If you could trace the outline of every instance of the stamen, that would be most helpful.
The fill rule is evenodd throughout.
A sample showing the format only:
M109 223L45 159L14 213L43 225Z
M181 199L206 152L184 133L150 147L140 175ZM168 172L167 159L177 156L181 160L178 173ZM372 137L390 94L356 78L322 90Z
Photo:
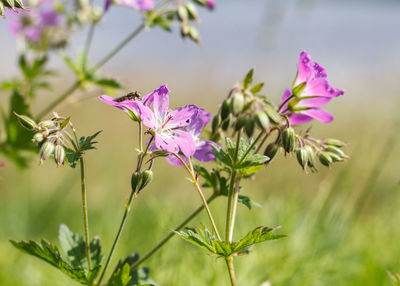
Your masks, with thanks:
M169 115L167 120L166 121L162 126L161 128L164 128L169 121L173 119L173 116Z

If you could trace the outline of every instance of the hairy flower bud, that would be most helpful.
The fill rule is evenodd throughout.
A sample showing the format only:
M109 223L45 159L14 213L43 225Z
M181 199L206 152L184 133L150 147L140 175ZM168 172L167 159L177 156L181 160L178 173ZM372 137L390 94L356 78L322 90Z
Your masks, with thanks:
M345 143L337 139L329 138L327 139L325 139L324 142L328 145L336 146L337 147L341 147L345 146Z
M139 185L141 181L141 173L134 171L136 172L132 173L131 178L131 184L132 192L136 192Z
M143 189L152 181L153 177L153 172L150 170L146 170L141 173L141 180L140 185L137 191L138 192L139 192Z
M222 126L221 126L224 131L226 131L229 127L232 120L232 114L229 114L227 118L222 122Z
M39 127L43 129L50 129L56 127L54 121L50 120L47 120L39 122Z
M268 144L265 150L264 151L264 155L268 157L269 157L269 160L265 163L267 164L271 162L273 160L277 153L279 149L279 145L274 142Z
M329 146L325 148L324 151L329 152L335 154L340 157L342 158L345 157L345 153L342 150L335 146Z
M59 144L57 145L56 145L54 153L54 158L57 165L57 167L59 167L64 163L65 155L66 154L65 151L64 147L60 144Z
M287 128L282 131L282 144L286 153L288 153L293 152L296 146L296 135L294 129L291 127Z
M180 21L182 22L186 22L188 18L189 14L188 15L188 11L185 6L179 6L177 10L177 15Z
M281 117L277 111L270 105L266 105L264 108L264 112L268 115L269 119L275 123L279 123L281 119Z
M42 144L40 151L40 164L41 164L46 160L54 153L55 147L54 143L48 140Z
M250 137L253 135L255 127L255 123L253 119L251 117L249 120L248 118L245 124L245 131L247 136Z
M37 125L35 121L29 117L24 115L20 115L15 112L14 111L14 115L18 117L18 121L20 122L22 126L29 130L33 130L33 129L37 128Z
M319 159L321 163L322 164L328 167L330 166L333 161L330 155L330 153L326 152L321 152L319 155Z
M257 111L255 119L256 119L256 122L261 129L265 130L269 129L270 125L270 121L268 117L265 112L261 111Z
M314 150L311 146L307 145L304 148L307 153L308 159L307 165L310 167L314 167L316 162L316 158Z
M296 156L298 163L299 163L303 170L305 170L308 164L308 153L306 149L304 148L298 148L296 152Z
M218 115L215 115L212 121L212 133L215 134L221 123L221 119L220 115L216 114Z
M244 97L242 93L239 93L237 92L233 94L231 102L231 106L232 112L236 115L240 114L242 111L244 107Z
M43 133L39 133L41 132L34 134L32 141L32 142L37 143L39 143L43 141L44 137Z
M224 121L228 116L231 112L230 106L231 104L231 100L229 99L227 99L223 101L220 112L221 120L222 121Z

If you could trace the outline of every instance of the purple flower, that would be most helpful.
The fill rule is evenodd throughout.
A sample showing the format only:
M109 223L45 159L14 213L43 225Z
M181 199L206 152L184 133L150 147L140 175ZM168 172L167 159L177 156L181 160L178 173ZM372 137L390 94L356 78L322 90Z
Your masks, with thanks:
M209 1L205 1L207 2L205 3L208 8L213 9L215 8L215 2L212 0L207 0Z
M114 98L107 95L103 95L98 97L103 102L116 107L126 112L133 120L138 121L139 119L139 110L137 106L137 102L140 101L139 96L135 93L131 94L117 98Z
M154 147L151 149L158 149L173 153L177 153L182 152L187 157L192 156L196 150L196 144L191 134L190 134L182 129L191 123L191 120L198 110L197 106L193 105L187 105L176 110L169 110L169 98L168 93L169 91L166 85L163 85L141 101L136 102L139 110L140 117L144 125L150 128L154 133ZM152 110L150 107L152 104Z
M311 58L306 51L301 52L299 61L297 75L294 82L292 90L287 89L282 95L279 112L288 116L292 125L296 125L305 123L315 119L325 123L329 123L333 120L333 116L328 112L319 108L319 107L328 103L333 98L344 94L344 91L331 86L327 79L327 74L325 69L316 62L311 62Z
M154 7L154 0L106 0L104 4L104 11L108 11L108 10L113 2L114 3L118 5L132 7L137 9L141 11L145 11L152 10Z
M205 162L211 161L215 159L215 157L213 153L213 149L212 145L217 146L217 144L211 141L205 140L200 140L200 136L202 132L204 127L209 123L211 117L210 113L207 112L203 109L198 109L197 113L193 117L189 125L185 127L186 132L188 132L193 138L195 142L195 151L193 157L200 161ZM169 164L177 166L181 165L181 163L175 156L171 155L166 158ZM183 158L184 160L187 158Z
M11 20L9 28L12 34L17 35L23 35L30 41L34 43L39 42L42 36L46 29L52 27L56 27L60 22L60 16L54 9L50 8L42 9L38 7L29 11L21 11L19 16L14 15Z

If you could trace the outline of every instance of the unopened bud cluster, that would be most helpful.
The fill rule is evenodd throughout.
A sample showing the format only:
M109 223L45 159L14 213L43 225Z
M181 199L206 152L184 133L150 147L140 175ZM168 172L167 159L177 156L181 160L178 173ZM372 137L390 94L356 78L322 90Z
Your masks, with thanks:
M219 140L229 128L233 128L234 132L241 130L245 132L248 137L252 137L257 129L261 131L269 131L273 125L279 125L283 120L282 116L277 112L277 108L270 103L264 95L259 94L263 86L262 82L252 86L253 78L253 69L246 76L242 83L238 83L230 92L227 98L222 103L218 112L214 117L212 121L212 140Z
M42 121L37 123L31 118L25 115L21 115L14 113L18 118L22 126L30 130L35 132L32 139L33 142L38 144L40 151L40 164L47 160L52 156L54 156L54 159L58 167L62 165L66 156L66 152L64 147L66 142L65 139L65 132L64 128L68 119L61 117L56 114L50 119Z

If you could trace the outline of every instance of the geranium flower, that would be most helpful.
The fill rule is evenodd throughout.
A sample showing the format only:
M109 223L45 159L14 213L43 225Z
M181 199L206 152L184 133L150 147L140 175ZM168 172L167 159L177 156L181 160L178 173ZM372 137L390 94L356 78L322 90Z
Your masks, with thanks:
M328 103L333 98L344 94L344 91L331 86L327 79L327 74L325 68L321 66L316 62L311 62L311 58L307 52L303 51L300 55L297 74L293 86L292 90L287 89L282 95L279 112L288 116L292 125L296 125L305 123L315 119L325 123L329 123L333 120L333 116L328 112L319 108L319 107Z
M190 134L191 134L195 142L196 147L194 152L193 157L200 161L205 162L211 161L215 159L215 157L212 151L213 151L212 145L216 146L217 144L214 142L206 140L201 140L200 137L204 127L209 123L211 117L210 113L207 112L203 109L199 109L197 113L193 117L189 125L184 128ZM169 163L172 165L178 166L182 164L175 156L171 155L167 157L168 164ZM186 158L181 158L186 161Z
M187 157L192 156L196 150L196 144L191 134L183 130L183 128L189 125L193 117L198 111L198 107L194 105L187 105L176 110L169 110L169 98L168 93L169 91L166 85L163 85L144 100L136 102L139 110L140 117L144 125L150 128L154 134L154 145L155 149L162 150L173 153L177 153L182 152ZM152 110L150 107L152 104Z
M32 9L28 11L21 11L18 15L14 15L11 20L9 28L12 34L17 35L23 35L30 41L34 43L39 42L43 34L47 28L59 26L58 25L60 22L60 15L52 8L45 8L37 7L39 8Z
M141 11L145 11L152 10L154 7L154 0L106 0L104 6L104 10L107 12L112 3L114 3L118 5L136 8L137 9Z

